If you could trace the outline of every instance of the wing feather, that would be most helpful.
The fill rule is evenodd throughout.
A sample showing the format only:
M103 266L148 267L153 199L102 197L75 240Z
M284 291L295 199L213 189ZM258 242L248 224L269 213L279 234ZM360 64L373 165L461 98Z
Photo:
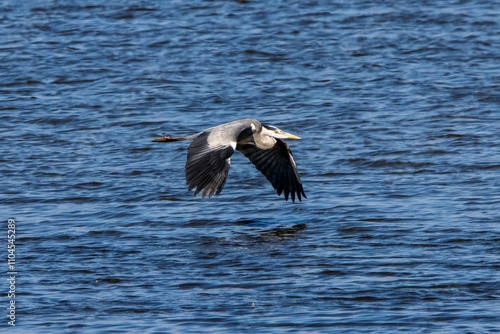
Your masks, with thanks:
M268 149L262 149L258 147L253 143L246 142L245 144L239 145L235 148L245 155L268 180L276 190L279 196L284 193L286 201L290 194L294 203L296 197L301 201L302 196L306 198L298 172L290 150L287 144L282 140L275 138L276 142L275 145Z
M210 197L215 194L218 195L222 190L226 181L230 165L230 156L234 153L234 149L229 141L226 146L223 144L210 147L207 139L210 133L204 132L194 139L188 148L187 160L185 168L186 177L186 181L189 190L195 189L195 196L202 191L202 199L206 196Z

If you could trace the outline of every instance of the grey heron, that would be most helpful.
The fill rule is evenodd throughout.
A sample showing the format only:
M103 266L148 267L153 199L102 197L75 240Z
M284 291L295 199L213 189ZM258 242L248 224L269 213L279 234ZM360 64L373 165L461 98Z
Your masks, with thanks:
M230 166L230 158L235 150L244 154L268 180L279 194L283 193L286 201L290 194L293 203L296 197L301 201L301 196L306 198L295 163L288 145L280 138L301 139L300 137L287 133L273 126L265 125L254 119L243 119L219 125L202 131L193 135L180 137L166 136L155 139L152 142L171 142L183 140L192 140L187 151L187 161L185 166L186 182L189 191L195 188L194 196L201 192L202 199L206 196L218 195L224 187Z

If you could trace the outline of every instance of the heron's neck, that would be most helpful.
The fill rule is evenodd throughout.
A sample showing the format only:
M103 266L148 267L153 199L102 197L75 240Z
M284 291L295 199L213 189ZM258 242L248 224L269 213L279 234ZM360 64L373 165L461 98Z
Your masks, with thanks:
M260 133L254 135L254 140L258 147L263 148L270 148L275 145L276 141L273 137L274 131L271 131L263 127Z

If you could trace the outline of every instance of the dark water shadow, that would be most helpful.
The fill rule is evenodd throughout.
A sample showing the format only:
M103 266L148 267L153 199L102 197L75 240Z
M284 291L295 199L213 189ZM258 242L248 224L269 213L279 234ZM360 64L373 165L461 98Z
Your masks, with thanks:
M261 230L255 229L250 232L239 232L235 240L247 242L258 243L271 243L284 241L296 238L300 236L301 232L307 229L307 225L303 223L299 224L296 224L289 227L284 226L280 226L270 229Z

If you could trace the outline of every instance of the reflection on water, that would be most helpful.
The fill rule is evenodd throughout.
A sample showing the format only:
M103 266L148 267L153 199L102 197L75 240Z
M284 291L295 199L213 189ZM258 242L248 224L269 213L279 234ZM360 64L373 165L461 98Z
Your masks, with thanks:
M260 234L265 237L274 238L276 238L280 240L283 240L287 238L293 237L297 234L295 233L302 231L306 229L306 224L297 224L288 228L278 227L272 229L261 231Z

